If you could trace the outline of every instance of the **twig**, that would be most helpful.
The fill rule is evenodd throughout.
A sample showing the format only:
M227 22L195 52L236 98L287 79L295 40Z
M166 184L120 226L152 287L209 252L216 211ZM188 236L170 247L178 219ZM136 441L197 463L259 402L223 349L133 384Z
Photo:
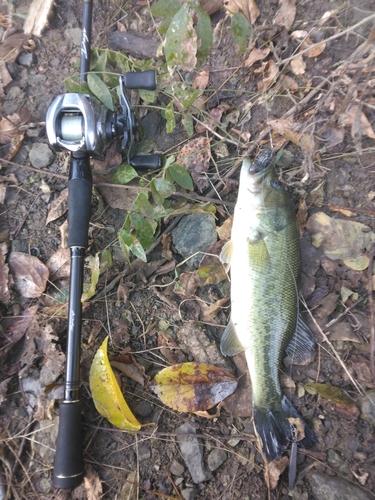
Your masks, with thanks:
M373 268L373 264L375 253L375 244L373 244L371 248L369 256L368 277L368 287L369 291L368 291L370 314L370 369L373 379L375 380L374 352L375 346L375 329L374 320L373 297L373 282L372 284L373 274L372 272Z
M323 329L323 331L327 330L329 328L338 321L342 319L349 312L353 309L360 303L364 300L365 297L364 296L362 297L348 307L341 313L335 318L333 319L328 323L327 323Z

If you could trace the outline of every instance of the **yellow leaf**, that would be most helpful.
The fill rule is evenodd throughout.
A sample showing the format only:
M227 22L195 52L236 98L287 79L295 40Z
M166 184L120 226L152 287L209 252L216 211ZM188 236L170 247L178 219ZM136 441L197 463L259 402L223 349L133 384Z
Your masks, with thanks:
M371 246L375 241L375 235L366 225L352 221L331 218L323 212L318 212L309 218L306 228L312 236L312 244L316 247L322 246L325 255L332 260L339 259L343 260L344 264L353 269L359 271L368 268L369 259L366 253L366 249L369 250Z
M323 383L309 383L304 386L307 392L311 394L315 394L318 393L321 397L330 401L333 403L337 412L344 417L351 420L358 418L360 412L357 407L351 399L343 392L341 388L333 386L328 385Z
M208 410L234 392L237 387L237 379L231 374L222 368L204 363L192 362L187 362L169 367L162 370L156 375L154 381L155 383L152 388L162 401L165 404L175 410L182 412L195 412Z
M90 370L89 382L91 391L95 406L98 412L107 419L111 423L119 429L131 430L135 431L140 429L141 425L137 420L126 403L109 362L107 353L108 341L108 336L99 348L94 357Z

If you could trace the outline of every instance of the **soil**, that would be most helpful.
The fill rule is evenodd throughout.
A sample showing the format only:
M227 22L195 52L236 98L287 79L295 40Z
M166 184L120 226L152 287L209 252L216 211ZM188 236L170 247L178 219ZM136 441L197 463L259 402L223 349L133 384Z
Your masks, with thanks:
M56 491L51 484L61 385L64 368L61 358L65 352L67 319L51 308L56 288L67 286L67 276L56 284L50 282L41 298L26 298L19 294L13 278L9 274L9 301L1 305L3 350L7 345L15 320L34 305L38 311L27 331L13 342L1 358L0 499L27 498L117 499L138 498L125 490L139 473L138 497L145 500L160 498L235 499L318 498L311 473L344 478L370 498L375 498L375 448L374 419L363 407L363 395L374 389L370 351L372 326L369 270L354 270L339 260L331 260L311 244L311 235L305 230L302 239L303 276L300 290L316 322L305 315L319 343L313 359L303 365L283 364L283 386L301 415L315 430L319 443L312 449L298 452L296 486L289 491L287 472L282 473L273 490L266 485L264 460L258 450L251 419L251 405L243 390L232 396L212 419L174 411L164 405L151 390L118 372L122 390L131 409L144 426L138 434L117 430L95 411L87 379L93 357L105 337L111 333L111 354L133 354L134 363L150 378L163 366L183 361L199 361L199 349L193 352L188 338L178 334L188 323L203 333L210 344L218 346L229 311L225 307L210 321L201 323L194 307L188 308L182 296L166 292L176 276L174 270L155 277L154 271L172 260L179 264L184 259L173 250L168 261L160 242L148 255L148 263L131 270L116 241L116 233L124 224L127 193L112 187L105 191L98 185L93 196L88 255L110 248L114 264L100 276L95 295L84 305L82 328L82 397L84 405L84 434L85 484L73 491ZM315 137L314 149L300 147L289 133L279 171L300 214L305 200L308 216L323 211L334 218L360 222L375 231L374 133L367 126L375 123L374 69L374 37L368 38L372 22L364 22L342 36L333 37L373 13L374 1L346 2L331 1L327 18L327 2L311 0L299 2L292 30L277 30L271 22L279 7L277 1L259 3L261 14L256 23L255 38L272 46L275 60L279 62L293 55L296 46L289 33L303 29L310 33L313 43L332 37L321 55L305 59L306 69L296 76L285 63L276 83L261 94L257 85L266 75L266 70L255 72L261 63L249 68L242 64L247 54L239 56L230 31L230 19L222 9L211 16L215 32L214 46L202 69L209 71L210 83L206 93L211 109L222 103L240 111L233 126L240 132L229 145L230 156L211 164L207 175L222 190L217 174L238 180L237 158L245 154L256 155L269 141L270 129L265 122L272 119L292 119L295 134L309 133ZM40 37L34 37L31 64L21 64L19 58L6 63L12 79L2 95L1 117L20 114L27 108L33 125L29 126L16 154L9 160L9 144L2 144L0 151L5 198L1 208L0 233L3 254L7 260L14 251L33 254L44 264L62 246L61 227L67 215L45 224L53 202L67 186L69 153L57 153L49 166L31 169L29 154L36 144L48 144L44 123L48 107L56 95L66 92L64 78L77 73L80 52L67 30L81 27L82 1L56 2L53 16ZM128 30L158 39L146 3L120 4L106 0L93 2L93 47L108 47L108 34L118 28L118 20ZM194 484L176 438L176 429L188 420L194 422L203 447L205 463L214 448L225 450L227 457L207 481ZM179 122L173 134L166 134L164 119L154 109L152 126L145 124L156 141L155 149L163 155L177 153L189 138ZM208 304L228 296L228 283L217 285L200 285L195 296ZM21 28L30 3L16 0L8 5L13 9L13 28ZM317 393L307 384L318 383L343 389L340 401ZM236 197L236 188L225 196L229 211L218 201L217 226L228 217ZM221 363L237 375L244 372L242 357L225 361L218 355ZM298 91L278 86L283 74L298 82ZM358 114L351 121L347 110L352 105L360 106ZM340 314L340 319L325 331L329 344L321 329ZM170 219L162 222L159 233L170 229ZM342 302L342 286L350 289L349 298ZM217 197L208 187L197 195ZM229 439L234 433L239 440L235 446ZM164 349L166 337L174 349ZM363 122L359 112L363 112L368 122ZM211 134L213 144L221 139ZM176 470L175 459L183 467ZM279 139L273 134L275 148Z

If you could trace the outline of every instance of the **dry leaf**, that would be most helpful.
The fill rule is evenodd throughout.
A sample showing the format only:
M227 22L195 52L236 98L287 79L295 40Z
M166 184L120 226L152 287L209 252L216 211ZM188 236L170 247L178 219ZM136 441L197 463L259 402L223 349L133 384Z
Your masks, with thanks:
M229 216L224 222L221 226L217 226L216 230L220 240L226 240L230 239L231 235L233 220L233 216Z
M46 287L49 276L49 271L46 265L45 265L36 257L20 252L12 252L9 257L9 267L14 277L16 290L22 295L27 298L37 298L41 296Z
M254 63L264 59L268 56L270 52L270 48L266 47L262 48L253 48L250 53L246 60L244 62L244 66L247 67L251 67Z
M301 75L305 73L306 68L306 64L304 60L302 55L297 55L291 60L290 64L292 72L296 75Z
M188 362L169 367L162 370L155 376L152 389L165 404L177 411L184 412L194 412L207 410L219 403L228 396L234 392L237 386L237 380L232 374L221 368L204 363Z
M213 323L218 313L222 311L224 305L228 302L229 298L230 297L225 297L223 298L218 300L214 303L208 306L203 302L199 301L199 305L200 305L202 310L201 319L204 322Z
M269 126L279 134L291 141L301 148L303 150L311 153L315 151L315 139L311 134L303 133L299 131L300 125L286 119L277 119L273 120L270 120L267 122Z
M38 310L38 305L30 307L22 312L19 316L14 318L11 323L6 329L4 333L5 338L7 343L13 344L20 340L26 332L32 322L35 318Z
M7 64L15 62L19 54L23 44L25 40L25 34L21 32L16 32L6 38L0 45L0 60Z
M322 383L309 383L304 386L307 392L314 394L318 393L322 397L330 401L334 404L335 411L345 418L351 420L355 420L359 417L360 413L359 409L349 397L338 387L332 386Z
M52 13L52 9L54 5L54 0L33 0L29 7L27 15L24 24L23 28L25 34L30 35L41 36L43 30L48 24L48 20Z
M312 244L316 247L322 247L325 255L332 260L339 259L343 260L344 264L352 269L360 271L368 267L369 260L367 252L375 241L375 235L368 226L357 222L331 218L323 212L318 212L310 217L306 225L306 228L312 236Z
M0 61L0 96L3 97L4 95L4 90L8 84L12 81L12 78L10 74L4 61Z
M285 456L272 461L267 464L267 477L269 484L270 489L276 489L280 476L286 469L289 463L289 457Z
M295 19L296 11L296 5L295 0L279 0L280 7L273 20L273 24L284 27L288 32L292 26Z
M171 365L173 365L178 363L182 363L186 361L185 355L184 355L179 347L170 334L166 332L158 333L158 345L160 348L160 352Z
M254 24L260 14L260 12L254 0L224 0L223 4L229 14L234 14L240 12L246 17L250 24Z
M53 221L64 215L68 208L68 189L66 188L61 191L57 198L55 198L51 204L51 207L47 216L46 225L52 221Z
M8 150L4 157L5 159L9 160L13 158L19 150L22 144L25 135L25 131L20 131L19 126L26 123L26 121L23 121L21 116L17 114L13 114L1 119L0 124L0 144L7 144Z
M308 49L310 45L315 45L309 37L307 31L302 30L298 30L291 33L291 39L300 44L299 49L300 51ZM322 53L326 47L326 42L322 42L318 45L314 46L311 50L304 54L307 57L311 58L316 57Z
M50 280L54 281L58 279L68 277L70 274L70 248L59 248L50 258L46 264L50 272Z
M188 141L183 147L177 158L176 163L188 169L195 184L200 191L203 191L209 184L207 179L203 174L208 170L210 158L210 139L206 137L198 137Z
M87 500L99 500L102 498L103 490L101 481L97 472L90 464L86 463L85 466L84 485L85 491L86 489Z
M139 384L143 387L145 386L145 381L144 366L143 369L143 373L141 373L140 366L136 362L135 364L129 363L125 363L120 361L116 361L116 357L115 360L111 360L110 365L125 374L129 378L133 380Z
M291 77L287 75L281 75L278 79L275 87L275 91L279 92L280 91L288 90L292 92L294 92L298 91L299 87L298 83Z
M198 73L197 74L192 84L192 88L195 88L201 90L205 90L208 84L209 80L209 73L207 70L203 70Z
M137 469L136 471L131 472L125 480L123 485L120 491L116 497L116 500L138 500L139 480L139 475Z
M258 81L257 86L259 92L265 92L269 86L271 86L276 80L279 74L279 70L277 66L273 60L270 60L263 64L262 63L262 67L254 71L256 73L261 73L263 76L262 80Z
M174 292L181 297L185 297L189 298L194 296L196 291L200 284L200 279L197 271L182 273L179 278L174 287Z
M200 278L205 280L204 285L212 284L217 284L224 280L228 278L224 267L219 257L221 250L225 243L225 240L220 240L208 248L207 252L201 261L198 271L198 274Z
M375 133L369 121L363 111L361 111L360 106L355 104L351 104L340 118L341 123L346 126L348 125L352 125L352 135L353 139L357 132L361 135L365 135L370 138L375 139Z
M61 245L60 243L61 248L66 248L68 245L68 230L69 232L68 225L68 220L65 220L63 224L59 227L61 240Z

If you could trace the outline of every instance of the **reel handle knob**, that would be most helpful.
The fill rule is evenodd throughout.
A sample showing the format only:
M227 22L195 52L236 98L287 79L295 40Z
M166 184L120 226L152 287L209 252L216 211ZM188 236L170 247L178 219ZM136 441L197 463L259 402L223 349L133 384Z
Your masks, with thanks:
M160 155L156 154L152 154L148 155L136 155L130 158L130 164L133 168L138 169L153 169L155 170L160 168L161 166L161 159Z
M128 72L123 75L122 78L125 88L130 89L136 89L155 90L157 85L156 72L153 70L147 70L142 72Z

